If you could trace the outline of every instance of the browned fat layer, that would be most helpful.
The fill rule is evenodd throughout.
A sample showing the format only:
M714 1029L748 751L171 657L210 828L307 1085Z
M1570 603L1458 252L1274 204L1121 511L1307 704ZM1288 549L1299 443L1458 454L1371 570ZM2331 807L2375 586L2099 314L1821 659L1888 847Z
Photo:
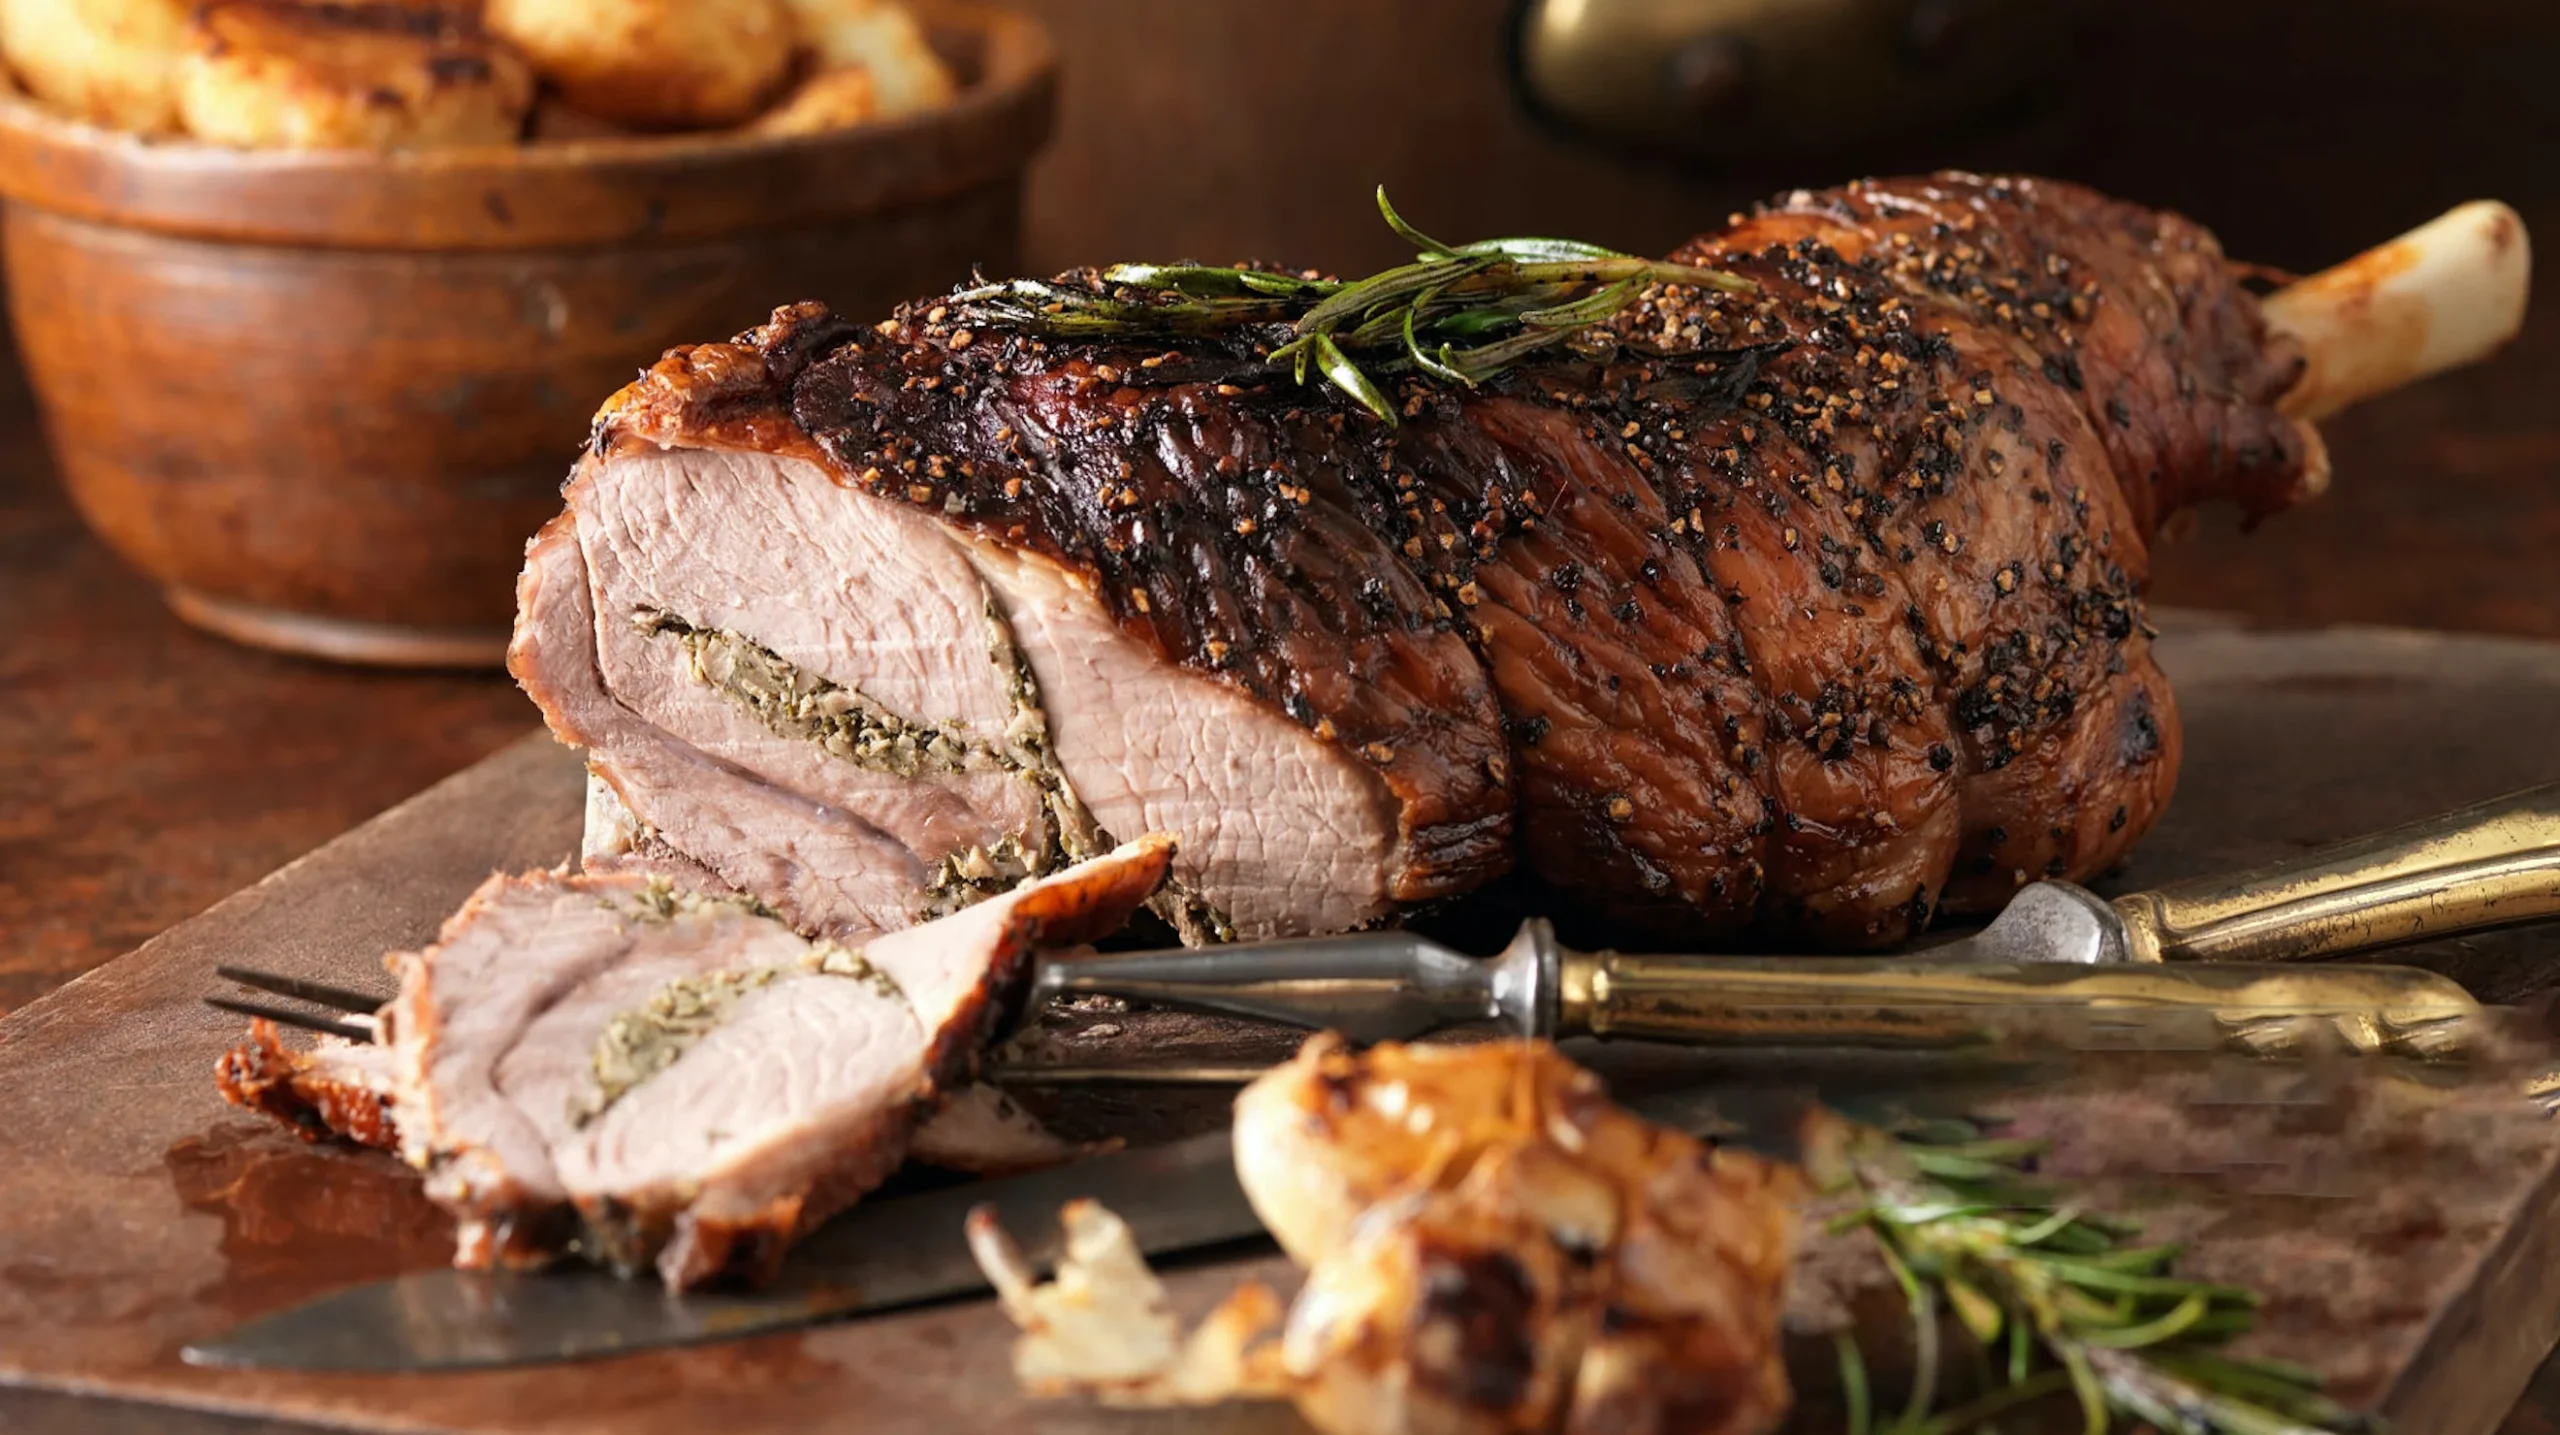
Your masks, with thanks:
M231 1104L269 1116L310 1142L336 1135L363 1145L390 1148L398 1143L391 1099L381 1093L325 1076L308 1057L285 1048L272 1023L260 1018L253 1023L249 1042L225 1053L216 1067L216 1087Z
M617 443L638 439L666 446L725 446L814 459L822 456L788 411L788 387L812 359L855 334L855 327L817 302L806 302L777 309L769 321L730 342L683 346L669 351L637 380L610 398L596 416L589 447L599 457L613 451Z

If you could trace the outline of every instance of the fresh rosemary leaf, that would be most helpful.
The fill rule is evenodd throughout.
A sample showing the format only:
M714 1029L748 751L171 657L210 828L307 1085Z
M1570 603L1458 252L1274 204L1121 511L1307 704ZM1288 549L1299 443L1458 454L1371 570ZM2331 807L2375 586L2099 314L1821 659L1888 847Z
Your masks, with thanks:
M1450 313L1431 322L1433 330L1452 339L1473 339L1507 332L1517 327L1521 313L1557 303L1568 291L1562 286L1537 286L1520 294Z
M1420 258L1429 259L1450 255L1456 251L1424 234L1404 220L1389 201L1384 184L1380 184L1375 190L1375 201L1383 219L1394 232L1418 249Z
M2111 1423L2111 1407L2104 1385L2100 1382L2085 1353L2078 1346L2065 1345L2056 1348L2056 1354L2069 1377L2070 1385L2083 1409L2084 1435L2106 1435Z
M1453 368L1469 376L1469 382L1482 382L1528 354L1560 343L1571 336L1572 329L1530 329L1506 339L1464 350L1444 350L1442 358Z
M1952 1309L1974 1339L1987 1346L1998 1339L2006 1322L2004 1312L1996 1301L1959 1276L1947 1275L1940 1278Z
M1883 1128L1907 1147L1923 1145L1958 1146L1980 1139L1980 1129L1975 1123L1949 1118L1910 1118L1892 1122Z
M1879 1247L1889 1269L1907 1297L1913 1329L1913 1383L1899 1424L1907 1426L1923 1418L1934 1406L1939 1364L1936 1287L1920 1279L1904 1256L1887 1244Z
M1436 354L1422 344L1416 334L1416 315L1430 296L1425 296L1424 300L1405 310L1401 318L1400 333L1412 362L1422 372L1444 381L1472 385L1474 380L1446 361L1447 345L1442 345Z
M1870 1435L1873 1423L1871 1390L1863 1355L1851 1333L1843 1330L1835 1336L1848 1435Z
M2154 1361L2163 1369L2199 1387L2225 1389L2242 1398L2264 1403L2283 1404L2308 1398L2317 1399L2320 1382L2314 1374L2275 1362L2234 1360L2208 1351L2159 1352Z
M1639 285L1639 276L1621 280L1585 298L1523 312L1518 316L1521 323L1541 328L1576 328L1600 321L1616 313L1632 300Z
M1379 274L1337 290L1296 321L1297 332L1305 334L1331 331L1347 319L1368 314L1372 309L1402 297L1449 285L1487 267L1483 264L1449 261L1429 261Z
M2010 1237L2011 1245L2022 1248L2037 1246L2061 1234L2080 1218L2075 1208L2064 1207Z
M2105 1435L2122 1418L2173 1435L2328 1435L2371 1427L2323 1398L2309 1372L2230 1357L2221 1347L2250 1329L2260 1297L2242 1288L2177 1277L2175 1245L2134 1245L2135 1227L2060 1202L2025 1178L2041 1149L2033 1142L1985 1140L1971 1123L1909 1122L1892 1131L1866 1130L1834 1173L1858 1205L1831 1229L1867 1229L1912 1311L1918 1399L1878 1435L1957 1435L1986 1428L1993 1416L2067 1389L2078 1400L2089 1435ZM1989 1388L1958 1409L1934 1412L1937 1311L1950 1308L1974 1343L1973 1362Z
M2165 1243L2146 1247L2095 1251L2071 1257L2078 1263L2126 1273L2143 1274L2156 1273L2184 1252L2181 1243Z
M1924 1174L1945 1179L1964 1180L1996 1179L2004 1173L2004 1167L1996 1161L1976 1157L1968 1154L1946 1152L1916 1147L1912 1153L1913 1164Z
M1389 400L1359 368L1343 352L1327 334L1313 335L1312 348L1315 361L1329 379L1379 417L1392 424L1394 420L1393 408Z
M2203 1289L2238 1303L2253 1305L2259 1300L2253 1293L2241 1288L2223 1286L2200 1287L2174 1277L2144 1275L2121 1271L2083 1261L2070 1261L2040 1258L2040 1262L2049 1273L2084 1289L2133 1295L2182 1294L2191 1289Z
M1251 271L1191 265L1119 264L1104 269L1100 276L1105 284L1167 289L1194 296L1240 295L1255 292L1248 284L1247 277Z
M1258 270L1238 270L1239 278L1243 287L1255 293L1287 297L1321 296L1331 294L1341 287L1338 281L1308 279Z
M2185 1297L2169 1312L2142 1324L2085 1332L2078 1337L2086 1344L2108 1349L2135 1349L2161 1343L2186 1332L2206 1316L2211 1301L2203 1291Z
M1451 251L1463 256L1494 255L1517 260L1570 260L1626 257L1620 252L1575 240L1535 237L1479 241Z

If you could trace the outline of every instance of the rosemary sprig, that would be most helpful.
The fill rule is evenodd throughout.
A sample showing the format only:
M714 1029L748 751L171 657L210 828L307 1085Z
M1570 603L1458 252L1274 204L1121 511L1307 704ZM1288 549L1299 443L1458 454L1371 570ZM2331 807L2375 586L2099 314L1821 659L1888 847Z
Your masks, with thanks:
M1353 398L1391 427L1398 416L1374 376L1410 373L1470 387L1617 314L1652 284L1682 284L1728 291L1750 291L1751 282L1723 271L1649 260L1574 240L1520 237L1447 245L1414 228L1394 209L1381 185L1375 199L1386 223L1417 250L1416 261L1355 281L1200 265L1122 264L1075 279L986 281L953 293L945 302L970 327L1065 338L1172 337L1236 334L1252 340L1262 362L1305 383L1312 372Z
M2373 1429L2373 1423L2322 1398L2317 1375L2281 1363L2232 1357L2220 1347L2251 1327L2258 1298L2248 1290L2180 1278L2172 1272L2177 1246L2132 1244L2135 1228L2064 1205L2026 1178L2036 1144L1987 1139L1969 1122L1933 1122L1853 1135L1831 1177L1858 1205L1835 1222L1834 1230L1867 1229L1905 1294L1914 1321L1916 1382L1901 1410L1880 1422L1871 1409L1866 1369L1853 1340L1842 1337L1841 1360L1852 1435L1956 1435L1985 1429L2003 1411L2067 1391L2078 1399L2087 1435L2103 1435L2123 1416L2172 1435L2312 1435ZM1940 1308L1947 1309L1989 1359L1985 1391L1957 1409L1936 1410Z

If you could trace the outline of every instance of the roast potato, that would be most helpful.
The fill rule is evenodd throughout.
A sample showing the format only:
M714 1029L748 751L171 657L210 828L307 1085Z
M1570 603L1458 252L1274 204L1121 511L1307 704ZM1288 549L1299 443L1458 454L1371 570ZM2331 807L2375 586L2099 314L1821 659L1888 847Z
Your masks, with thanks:
M1807 1186L1803 1173L1654 1124L1611 1102L1599 1080L1541 1041L1353 1049L1338 1036L1322 1033L1239 1095L1233 1135L1237 1175L1256 1213L1307 1275L1286 1316L1258 1282L1241 1287L1186 1339L1125 1224L1089 1201L1062 1212L1068 1240L1054 1279L1044 1287L986 1207L969 1217L969 1245L1022 1334L1014 1353L1016 1373L1036 1394L1089 1393L1114 1406L1180 1406L1283 1396L1328 1435L1599 1435L1603 1432L1767 1435L1791 1403L1780 1335ZM1849 1135L1838 1118L1809 1113L1803 1135L1810 1151Z
M400 3L324 3L320 0L213 0L195 21L195 50L183 65L179 107L187 130L207 141L241 147L395 149L507 144L519 138L533 96L534 80L523 59L491 39L463 9Z
M631 128L661 130L736 126L753 118L782 86L792 69L796 32L782 0L486 0L486 22L492 31L523 51L546 80L557 86L573 109Z
M877 116L892 117L948 103L957 88L950 70L931 48L915 18L895 0L788 0L803 46L820 70L859 67L871 72L877 95Z
M572 142L590 140L630 138L638 132L575 109L556 93L545 91L537 95L525 137L534 143Z
M881 111L876 80L870 70L860 67L820 70L797 84L780 103L746 127L750 133L769 135L808 134L854 126L877 117Z
M1326 1033L1239 1094L1234 1132L1237 1173L1258 1216L1309 1277L1288 1317L1281 1362L1302 1413L1323 1430L1496 1435L1520 1430L1758 1432L1774 1428L1790 1402L1778 1333L1806 1190L1798 1172L1649 1123L1611 1101L1600 1081L1543 1042L1378 1046L1362 1052Z
M189 0L0 0L0 51L26 90L36 98L92 123L144 134L166 134L178 129L178 70L188 47Z

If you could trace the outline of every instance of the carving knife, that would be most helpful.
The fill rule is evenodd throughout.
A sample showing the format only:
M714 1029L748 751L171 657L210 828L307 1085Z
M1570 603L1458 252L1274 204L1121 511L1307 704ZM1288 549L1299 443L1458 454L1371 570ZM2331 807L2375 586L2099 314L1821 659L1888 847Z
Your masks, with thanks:
M1500 957L1478 961L1408 932L1381 932L1206 951L1045 962L1034 996L1106 995L1335 1029L1363 1039L1409 1039L1452 1026L1490 1022L1526 1036L1632 1036L1693 1043L1947 1046L1989 1042L2099 1045L2130 1010L2186 1017L2143 1022L2145 1044L2225 1044L2265 1052L2329 1031L2356 1050L2440 1051L2477 1008L2457 984L2410 967L2273 966L2560 916L2560 784L2550 784L2238 873L2206 877L2109 899L2059 880L2025 884L1998 918L1976 934L1899 957L1876 959L1689 958L1572 952L1533 919Z
M2069 953L2107 940L2120 929L2108 904L2076 887L2031 886L1996 922L1968 939L1916 956L1867 959L1643 956L1567 949L1544 919L1531 919L1498 957L1476 959L1405 930L1189 951L1045 959L1024 1010L1038 1012L1053 998L1100 995L1341 1032L1359 1041L1410 1040L1451 1028L1491 1024L1513 1035L1553 1039L1586 1036L1747 1047L2084 1049L2120 1045L2159 1049L2234 1049L2263 1055L2322 1049L2435 1057L2459 1047L2480 1007L2460 984L2418 968L2216 963L2177 967L2070 960ZM1038 1081L1037 1047L1012 1075Z
M1096 1198L1126 1218L1146 1255L1160 1257L1261 1238L1263 1229L1236 1180L1229 1135L1220 1131L1159 1146L1093 1157L1051 1170L865 1203L834 1219L796 1248L775 1283L753 1292L669 1294L651 1279L622 1279L588 1266L522 1273L463 1272L444 1267L343 1290L251 1322L182 1352L188 1363L208 1366L381 1373L463 1369L596 1358L760 1333L983 1293L988 1287L965 1241L964 1222L971 1209L988 1203L1036 1263L1056 1260L1059 1207L1072 1198ZM1783 1160L1797 1156L1795 1137L1818 1098L1799 1087L1722 1086L1659 1094L1629 1104L1666 1124L1747 1143Z

